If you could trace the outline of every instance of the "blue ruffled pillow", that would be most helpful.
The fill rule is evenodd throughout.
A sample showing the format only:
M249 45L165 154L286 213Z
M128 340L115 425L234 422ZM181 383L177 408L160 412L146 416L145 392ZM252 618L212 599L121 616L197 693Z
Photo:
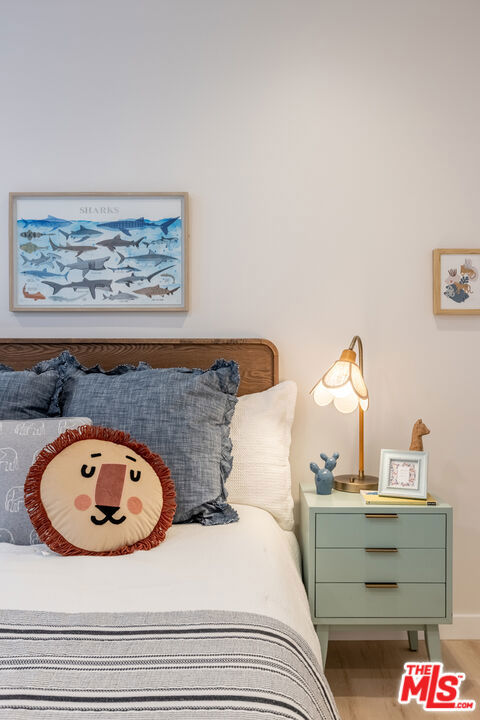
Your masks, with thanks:
M86 369L69 352L65 351L53 361L61 379L55 401L64 416L86 416L92 419L93 424L116 428L127 432L161 456L170 469L176 487L177 507L174 522L197 522L207 525L230 523L238 519L237 513L227 502L225 483L232 467L230 424L237 400L236 395L240 380L238 366L234 361L218 360L207 370L181 368L153 369L143 362L138 366L122 365L106 373L99 367Z
M6 365L0 364L0 420L18 420L39 418L59 414L53 401L59 378L58 372L54 369L46 368L41 363L30 370L16 371Z

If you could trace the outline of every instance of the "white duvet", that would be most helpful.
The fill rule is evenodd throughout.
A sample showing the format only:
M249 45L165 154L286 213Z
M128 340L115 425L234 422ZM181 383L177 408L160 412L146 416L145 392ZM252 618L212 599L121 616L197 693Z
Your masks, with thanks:
M175 525L169 530L165 542L153 550L114 557L62 557L52 553L44 546L17 546L0 543L0 609L31 609L62 612L110 612L196 610L228 610L258 613L280 620L301 634L320 658L319 643L311 621L307 597L300 576L298 547L294 534L281 529L270 514L258 508L237 505L240 521L229 525L205 527L197 524Z

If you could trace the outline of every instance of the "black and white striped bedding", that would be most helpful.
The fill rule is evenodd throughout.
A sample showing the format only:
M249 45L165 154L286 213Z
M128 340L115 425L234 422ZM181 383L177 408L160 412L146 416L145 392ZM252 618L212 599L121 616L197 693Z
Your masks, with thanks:
M313 652L301 636L284 624L263 615L217 611L111 614L72 614L20 611L0 611L0 718L11 720L85 720L118 717L124 720L135 718L186 720L193 718L233 720L330 720L339 717L326 680Z

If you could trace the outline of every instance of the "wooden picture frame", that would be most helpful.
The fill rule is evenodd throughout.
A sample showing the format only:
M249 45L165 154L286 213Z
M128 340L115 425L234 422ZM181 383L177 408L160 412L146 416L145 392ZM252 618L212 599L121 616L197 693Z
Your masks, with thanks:
M85 192L73 193L11 192L9 206L10 272L10 310L15 312L156 311L188 311L188 192Z
M443 248L433 250L433 308L434 314L445 315L480 315L480 248L474 249Z

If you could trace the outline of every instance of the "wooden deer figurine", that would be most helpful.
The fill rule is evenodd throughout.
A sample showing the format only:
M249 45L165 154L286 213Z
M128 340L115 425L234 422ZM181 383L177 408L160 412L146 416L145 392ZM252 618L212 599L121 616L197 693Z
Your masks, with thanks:
M413 426L411 438L410 450L415 451L423 451L423 436L429 434L430 432L429 428L423 423L422 419L418 419Z

